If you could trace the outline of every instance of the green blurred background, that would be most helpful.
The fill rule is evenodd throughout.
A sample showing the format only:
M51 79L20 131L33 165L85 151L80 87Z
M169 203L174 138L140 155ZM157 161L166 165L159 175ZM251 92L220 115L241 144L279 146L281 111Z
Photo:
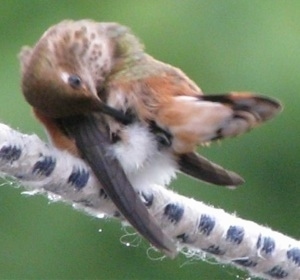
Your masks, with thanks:
M0 89L0 120L26 133L36 133L45 140L44 130L32 117L29 106L24 102L19 85L20 76L17 55L22 45L32 45L49 26L67 18L77 19L90 18L100 21L116 21L128 26L141 38L150 54L161 60L180 67L208 93L219 93L234 90L251 90L275 97L282 101L285 107L284 112L273 121L239 138L225 141L221 145L215 144L208 149L202 149L203 154L225 166L238 172L246 178L245 186L233 191L207 185L182 177L172 184L172 188L184 195L190 196L231 212L235 212L240 216L271 227L299 239L299 184L300 126L299 121L300 95L300 1L251 0L189 1L170 0L68 1L0 0ZM147 244L143 243L136 248L125 246L119 241L124 232L119 222L110 220L100 220L84 215L63 204L51 204L43 197L27 197L20 194L22 189L13 188L3 180L0 191L0 279L7 279L191 279L245 279L248 274L210 262L187 260L182 255L174 260L152 261L146 255Z

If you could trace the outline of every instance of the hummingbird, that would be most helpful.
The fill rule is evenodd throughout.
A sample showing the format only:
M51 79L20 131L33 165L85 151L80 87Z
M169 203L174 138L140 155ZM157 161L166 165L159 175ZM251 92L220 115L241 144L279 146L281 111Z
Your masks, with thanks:
M281 109L281 105L277 100L249 92L234 92L210 95L204 95L201 89L183 72L177 68L157 60L145 52L143 45L130 29L117 23L96 22L91 20L66 20L49 28L33 47L23 47L20 55L22 75L21 87L25 98L32 107L35 116L44 126L53 145L84 159L91 167L104 190L123 216L137 231L153 245L169 256L176 256L175 241L164 232L150 213L140 195L151 185L159 184L166 185L180 172L209 183L226 186L237 186L244 182L243 178L236 173L228 170L198 154L196 148L216 140L239 135L274 117Z

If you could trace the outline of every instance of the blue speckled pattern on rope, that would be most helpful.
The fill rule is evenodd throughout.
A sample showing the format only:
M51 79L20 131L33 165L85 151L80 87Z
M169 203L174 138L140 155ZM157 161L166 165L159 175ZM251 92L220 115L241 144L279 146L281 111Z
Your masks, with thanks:
M139 193L142 200L165 232L172 238L178 240L178 251L188 247L189 253L201 256L207 255L214 258L221 263L227 263L248 271L253 276L258 276L265 279L276 279L295 280L300 279L300 242L270 229L227 213L223 210L208 206L201 202L177 194L161 186L153 185L145 192ZM94 216L98 217L109 216L122 218L114 205L101 187L91 170L83 161L44 143L36 135L24 135L3 124L0 124L0 171L4 176L8 176L16 179L26 188L27 192L45 194L51 199L61 200Z

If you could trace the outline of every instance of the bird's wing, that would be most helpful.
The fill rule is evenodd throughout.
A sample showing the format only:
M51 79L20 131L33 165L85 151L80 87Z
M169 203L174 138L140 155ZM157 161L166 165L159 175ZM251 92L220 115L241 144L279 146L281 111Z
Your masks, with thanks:
M167 256L174 257L176 254L176 249L172 240L166 236L149 212L139 196L135 191L128 180L122 168L117 160L111 157L107 156L107 147L110 143L108 136L103 130L99 129L99 124L93 115L88 116L83 116L64 119L60 121L69 134L75 139L77 147L95 174L107 194L116 206L120 212L137 231L151 243L156 247L164 252Z
M220 166L212 162L204 157L199 155L196 153L187 153L179 156L178 164L180 171L190 176L203 181L214 184L219 185L231 187L239 185L245 182L241 176L232 171L227 170Z

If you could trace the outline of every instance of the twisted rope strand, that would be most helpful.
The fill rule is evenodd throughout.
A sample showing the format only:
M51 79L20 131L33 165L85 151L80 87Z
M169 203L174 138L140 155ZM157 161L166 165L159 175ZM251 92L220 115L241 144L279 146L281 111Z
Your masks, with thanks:
M178 251L187 248L191 254L200 255L206 254L214 258L221 263L228 263L244 270L248 270L251 275L261 277L265 279L286 279L293 280L300 279L300 242L270 229L227 213L223 210L214 208L196 200L179 195L161 186L154 185L146 192L140 193L142 200L160 225L168 235L177 241ZM119 217L119 213L105 193L99 186L98 182L90 169L83 161L44 143L36 135L25 135L12 129L4 124L0 124L0 171L3 176L8 176L15 179L25 186L26 190L31 193L41 193L47 195L50 200L61 200L94 216L99 217L108 216Z

